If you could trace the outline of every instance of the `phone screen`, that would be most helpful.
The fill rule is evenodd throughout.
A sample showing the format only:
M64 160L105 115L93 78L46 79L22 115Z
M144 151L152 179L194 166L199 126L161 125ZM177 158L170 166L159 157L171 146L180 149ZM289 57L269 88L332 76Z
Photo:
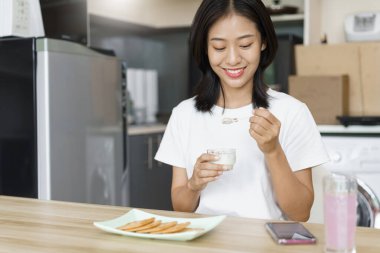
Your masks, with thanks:
M280 244L311 244L316 242L315 236L308 231L301 223L295 222L270 222L265 224L268 231L276 242Z

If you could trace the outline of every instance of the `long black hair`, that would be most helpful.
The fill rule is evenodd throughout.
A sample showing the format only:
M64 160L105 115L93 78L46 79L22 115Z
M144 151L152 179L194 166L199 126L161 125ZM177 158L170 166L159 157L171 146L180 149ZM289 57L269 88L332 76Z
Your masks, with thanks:
M213 24L221 18L232 12L247 18L256 24L261 35L263 43L267 44L265 50L261 51L260 61L257 69L254 75L254 82L252 94L253 108L260 107L268 108L269 106L267 91L267 86L263 81L264 70L270 65L274 58L277 50L278 44L273 24L264 4L259 0L203 0L195 15L191 28L190 35L190 49L197 64L201 72L201 78L195 89L196 108L198 111L209 112L216 103L220 93L221 87L219 78L211 68L207 54L208 41L207 40L209 30Z

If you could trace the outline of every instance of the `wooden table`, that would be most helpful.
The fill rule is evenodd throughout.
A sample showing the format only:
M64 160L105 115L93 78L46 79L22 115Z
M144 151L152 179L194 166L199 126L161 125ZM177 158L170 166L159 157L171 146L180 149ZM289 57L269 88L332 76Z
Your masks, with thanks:
M133 238L107 233L93 226L93 222L111 219L126 213L131 208L52 201L44 201L32 199L0 196L0 252L24 252L31 253L52 252L56 253L75 252L133 252L178 253L195 252L199 253L228 252L273 253L277 252L282 253L290 252L295 253L301 252L306 253L323 252L324 245L323 226L319 224L304 224L309 230L317 236L319 242L315 245L306 245L286 246L276 245L267 233L264 227L265 220L232 217L228 217L212 231L194 240L185 242ZM380 229L357 228L357 253L380 253ZM201 217L197 214L152 210L146 210L156 214L175 217Z

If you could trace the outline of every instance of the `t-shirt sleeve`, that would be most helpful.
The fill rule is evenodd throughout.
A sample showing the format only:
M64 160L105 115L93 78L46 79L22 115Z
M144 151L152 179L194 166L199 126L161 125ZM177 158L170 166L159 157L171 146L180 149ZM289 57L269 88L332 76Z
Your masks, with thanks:
M293 171L296 171L311 167L314 167L329 161L329 157L323 144L322 139L311 113L305 104L301 104L301 105L290 120L286 132L283 145L282 146L286 155L289 164Z
M155 160L177 167L186 168L185 158L184 153L184 141L185 133L183 127L183 120L181 120L181 114L177 107L173 109L173 110L168 123L163 137L158 150L155 156Z

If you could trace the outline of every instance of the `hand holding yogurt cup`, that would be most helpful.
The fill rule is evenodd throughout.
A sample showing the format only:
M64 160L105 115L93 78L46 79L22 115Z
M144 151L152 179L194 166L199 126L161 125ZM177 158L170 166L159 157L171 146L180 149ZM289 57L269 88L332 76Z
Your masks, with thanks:
M201 191L206 187L208 183L217 180L222 173L223 175L223 171L230 170L232 169L236 160L236 150L231 148L219 148L215 149L208 149L206 153L201 155L197 160L194 166L193 174L189 180L187 185L191 190L196 191Z
M207 151L207 154L211 154L216 156L220 158L219 159L211 162L211 163L224 165L224 168L227 170L232 170L234 165L236 161L236 149L230 148L216 148L212 149L208 149Z

